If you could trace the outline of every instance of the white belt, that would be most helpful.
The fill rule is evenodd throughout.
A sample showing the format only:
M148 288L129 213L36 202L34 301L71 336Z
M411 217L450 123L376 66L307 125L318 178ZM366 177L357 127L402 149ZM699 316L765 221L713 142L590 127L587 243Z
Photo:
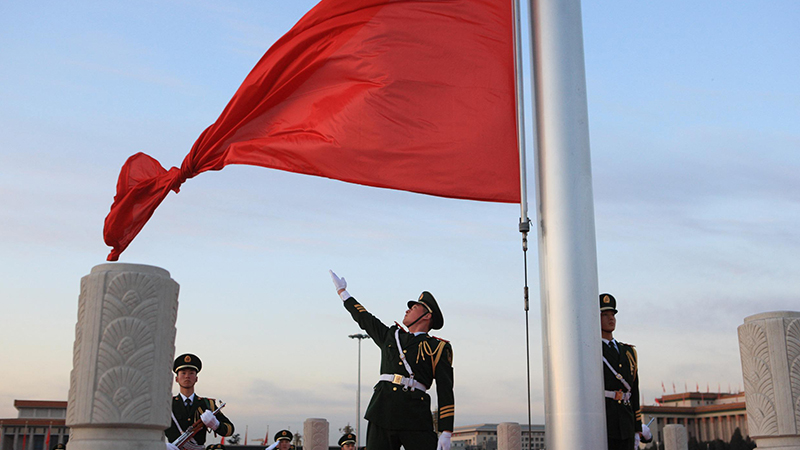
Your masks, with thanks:
M409 387L412 390L419 390L423 392L426 392L428 388L423 384L417 381L412 378L404 377L402 375L394 374L381 374L379 378L380 381L388 381L394 384L400 385L404 386L404 390L408 390Z
M608 398L623 402L623 403L628 404L630 403L631 392L624 392L621 390L615 391L611 391L605 390L605 397Z

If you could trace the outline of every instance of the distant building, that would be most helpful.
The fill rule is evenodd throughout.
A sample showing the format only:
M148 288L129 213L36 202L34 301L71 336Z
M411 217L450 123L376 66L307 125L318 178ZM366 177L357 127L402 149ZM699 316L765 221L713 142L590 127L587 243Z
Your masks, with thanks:
M480 424L474 425L455 427L451 440L451 450L497 450L497 430L498 424ZM522 450L541 450L545 449L545 425L532 425L530 429L525 425L521 425L522 437Z
M693 437L698 441L712 441L718 439L728 443L736 428L740 429L743 437L749 436L744 392L732 394L716 393L686 392L688 393L665 395L656 400L657 405L648 405L642 406L643 423L648 423L651 418L656 418L650 426L655 441L663 442L663 426L670 424L681 424L686 428L689 438Z
M65 424L67 401L14 400L14 405L18 412L18 418L0 418L0 450L49 450L59 443L66 443L69 438L69 429ZM48 432L50 437L49 442L49 448L45 448Z

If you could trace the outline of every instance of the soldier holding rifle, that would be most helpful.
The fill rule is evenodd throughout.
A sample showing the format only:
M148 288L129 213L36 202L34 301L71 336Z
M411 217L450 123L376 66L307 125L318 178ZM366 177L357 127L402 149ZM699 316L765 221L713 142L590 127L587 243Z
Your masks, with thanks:
M166 445L168 450L184 449L189 450L204 450L204 444L206 440L207 429L214 431L217 435L226 436L232 435L234 431L234 426L227 417L218 410L221 406L214 399L200 397L196 395L194 387L198 380L197 375L202 368L202 363L198 357L192 354L183 354L176 358L172 369L176 374L176 381L180 387L180 393L173 397L171 415L172 425L164 431L168 441ZM192 429L196 422L202 422L200 429L191 439L181 445L172 444L186 431Z

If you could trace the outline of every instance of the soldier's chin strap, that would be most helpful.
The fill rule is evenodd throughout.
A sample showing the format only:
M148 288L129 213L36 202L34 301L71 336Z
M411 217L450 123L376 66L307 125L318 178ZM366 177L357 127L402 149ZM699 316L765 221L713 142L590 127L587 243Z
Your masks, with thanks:
M409 331L411 327L422 319L426 316L431 314L432 313L428 312L422 315L408 326Z

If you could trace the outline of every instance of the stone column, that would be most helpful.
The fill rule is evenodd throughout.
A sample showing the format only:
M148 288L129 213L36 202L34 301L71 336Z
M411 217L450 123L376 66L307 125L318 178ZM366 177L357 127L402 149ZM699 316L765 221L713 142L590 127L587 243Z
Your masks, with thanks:
M164 269L145 265L117 263L96 265L81 283L66 424L70 428L69 450L164 450L163 430L170 424L171 386L179 286Z
M746 318L738 328L740 351L745 391L749 435L756 441L758 448L775 449L800 449L800 312L781 311L757 314Z
M521 435L521 428L520 424L513 422L506 422L498 424L497 428L497 450L521 450L522 446ZM529 448L532 448L532 437L531 430L529 430L528 435L530 445Z
M303 450L328 450L329 446L329 424L326 419L318 418L310 418L305 420L303 430Z
M688 440L686 428L681 425L675 424L665 425L663 432L664 432L664 446L665 450L688 450Z

